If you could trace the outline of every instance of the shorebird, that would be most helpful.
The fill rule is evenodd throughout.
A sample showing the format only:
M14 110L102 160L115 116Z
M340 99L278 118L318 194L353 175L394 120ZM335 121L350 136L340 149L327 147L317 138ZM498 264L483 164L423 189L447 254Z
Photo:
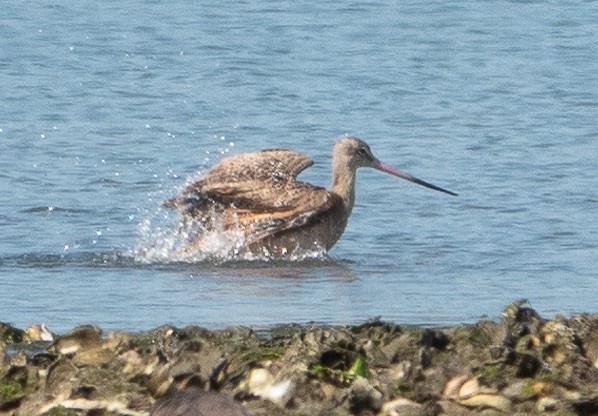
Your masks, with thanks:
M213 230L218 223L222 230L241 229L246 237L242 248L252 253L265 253L272 256L284 256L302 249L307 250L319 247L329 250L339 239L344 231L354 205L356 172L358 168L366 167L376 169L437 191L456 196L457 194L424 181L380 161L373 154L367 143L355 137L343 137L335 143L333 152L331 188L327 189L299 181L296 176L314 163L311 158L302 153L286 149L269 149L257 152L234 155L222 160L197 181L185 188L181 194L165 202L165 206L177 209L184 221L198 221L203 230Z

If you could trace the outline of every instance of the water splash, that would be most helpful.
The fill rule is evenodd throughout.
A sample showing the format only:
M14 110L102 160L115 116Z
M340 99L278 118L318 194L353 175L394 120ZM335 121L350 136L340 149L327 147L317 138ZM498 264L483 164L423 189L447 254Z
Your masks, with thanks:
M257 252L246 250L246 234L242 228L225 228L223 222L219 221L217 215L213 215L209 229L200 221L179 218L177 214L160 207L155 214L144 219L139 226L140 237L138 247L135 251L135 260L143 264L192 263L218 263L242 261L265 261L282 260L286 261L325 260L329 259L324 247L315 243L311 249L298 249L285 253L284 256L274 255L264 248Z
M264 248L258 252L249 251L246 247L246 233L241 227L235 228L225 227L218 214L212 213L206 223L188 218L181 218L176 211L159 205L154 211L146 210L146 217L139 225L139 239L134 255L136 261L143 264L200 263L218 263L251 261L256 262L264 261L269 262L277 260L297 262L314 260L319 261L326 261L330 260L324 247L316 243L308 249L300 248L284 253L275 255ZM234 141L228 141L225 135L215 135L214 139L220 142L215 152L206 149L203 168L207 169L214 154L217 160L222 160L235 145ZM187 178L183 187L177 187L177 194L200 179L206 172L202 169ZM162 190L151 196L151 200L164 195Z

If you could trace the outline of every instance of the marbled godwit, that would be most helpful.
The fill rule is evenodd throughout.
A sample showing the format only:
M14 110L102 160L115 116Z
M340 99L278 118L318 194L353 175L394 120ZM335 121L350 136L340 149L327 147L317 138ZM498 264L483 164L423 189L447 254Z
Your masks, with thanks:
M356 169L363 167L373 168L441 192L456 196L457 194L419 179L386 164L374 157L368 145L358 138L346 137L336 141L333 152L332 185L330 190L305 183L297 180L297 175L314 163L309 157L299 152L283 149L271 149L253 153L241 154L225 158L196 182L187 187L179 196L167 201L164 205L177 209L185 221L199 221L203 229L212 231L217 221L224 230L233 229L243 230L245 237L243 248L252 253L264 253L277 257L297 252L298 249L309 250L319 247L329 250L339 239L346 226L354 204Z

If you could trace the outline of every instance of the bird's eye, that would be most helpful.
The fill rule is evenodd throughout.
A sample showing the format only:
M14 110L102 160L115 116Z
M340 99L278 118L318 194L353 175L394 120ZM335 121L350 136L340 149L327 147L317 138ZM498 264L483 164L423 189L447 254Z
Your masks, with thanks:
M358 153L363 156L367 156L368 154L367 150L363 147L358 150Z

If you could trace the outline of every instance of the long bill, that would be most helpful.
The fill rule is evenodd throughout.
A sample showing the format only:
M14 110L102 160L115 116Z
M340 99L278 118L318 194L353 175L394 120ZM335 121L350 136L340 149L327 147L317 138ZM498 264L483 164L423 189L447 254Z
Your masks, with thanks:
M404 179L422 186L454 196L458 196L458 194L447 190L417 178L407 173L393 167L376 159L373 164L374 168L379 170Z

